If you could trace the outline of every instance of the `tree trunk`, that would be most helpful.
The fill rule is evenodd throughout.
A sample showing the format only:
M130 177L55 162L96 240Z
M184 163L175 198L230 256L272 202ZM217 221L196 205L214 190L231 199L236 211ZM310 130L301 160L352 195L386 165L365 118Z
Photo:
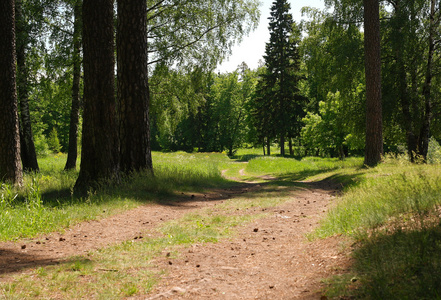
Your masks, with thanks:
M294 156L294 152L292 138L289 138L289 148L290 156L292 157Z
M393 44L396 57L395 70L398 87L398 95L400 100L403 117L402 121L406 134L407 149L410 160L413 162L418 151L418 140L414 130L416 130L415 119L412 114L411 100L412 98L409 92L408 81L408 73L406 70L406 65L404 59L404 52L403 45L404 41L403 34L403 30L404 24L402 23L407 17L407 13L403 10L401 1L398 1L395 6L395 11L394 13L396 17L400 22L395 30L398 38L396 42Z
M281 134L280 139L280 153L283 158L285 155L285 138L284 134Z
M76 164L78 153L78 133L80 109L80 91L81 69L81 29L82 23L81 10L82 0L78 0L75 4L74 11L75 18L74 22L73 61L73 74L72 97L72 101L70 118L69 139L67 160L64 170L71 170L76 168Z
M23 179L22 166L20 160L20 144L19 131L18 110L16 86L15 21L14 0L4 0L0 2L0 84L0 157L0 180L8 181L20 185Z
M146 170L152 171L152 162L150 140L149 103L148 69L147 28L147 4L145 0L118 0L117 52L118 60L118 98L120 110L120 148L121 169L127 173L135 171Z
M268 136L267 138L267 155L270 156L271 154L271 140Z
M434 35L435 27L435 0L431 0L431 12L430 16L429 39L429 44L428 57L426 71L426 75L425 82L423 88L423 94L425 102L425 108L423 122L421 130L420 139L420 153L424 160L427 161L427 157L429 145L430 133L430 128L432 117L432 103L431 96L432 74L433 56L435 49Z
M84 83L84 107L81 164L79 176L74 187L75 191L84 192L91 188L96 188L101 184L109 183L119 179L118 141L116 115L116 105L114 89L114 21L113 17L114 9L112 0L84 0L83 5Z
M380 162L383 151L382 122L381 84L381 66L380 41L379 0L364 0L364 24L365 34L364 38L365 52L366 93L367 100L366 103L366 134L365 165L370 166L374 166Z
M345 155L344 148L343 144L340 144L338 147L339 152L339 156L340 160L345 160Z
M33 137L29 105L28 70L26 64L26 48L29 39L24 18L22 12L22 0L17 0L15 9L16 17L16 34L17 76L17 84L18 96L20 107L20 115L21 117L20 130L21 157L24 170L38 173L39 169Z

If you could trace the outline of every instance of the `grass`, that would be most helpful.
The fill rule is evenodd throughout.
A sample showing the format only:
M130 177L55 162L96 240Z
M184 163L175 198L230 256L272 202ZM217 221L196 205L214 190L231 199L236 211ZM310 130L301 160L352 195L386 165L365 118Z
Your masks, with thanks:
M13 281L0 284L0 295L7 299L46 298L79 299L118 299L147 293L163 274L162 269L155 266L152 261L165 252L172 253L172 258L177 257L180 249L195 243L210 243L234 236L236 229L258 218L263 217L265 208L273 207L291 199L288 189L279 190L271 184L257 191L236 197L214 207L185 215L180 219L165 223L153 237L127 241L117 245L89 253L83 256L70 258L58 265L37 267L14 277ZM65 156L59 155L40 161L41 173L27 175L24 188L16 189L5 185L3 191L1 218L0 232L3 240L34 236L44 232L59 230L80 221L104 217L122 210L129 209L147 201L158 202L171 198L182 191L196 191L214 187L228 187L235 183L224 179L221 175L222 170L231 169L233 175L238 176L239 170L244 165L228 159L224 154L154 153L155 177L145 174L132 175L119 187L105 188L82 199L76 199L69 193L75 181L76 172L62 173ZM280 170L272 169L270 173L281 174ZM296 185L286 185L294 190Z
M185 191L198 191L208 188L224 186L232 184L221 176L219 165L228 163L228 158L224 155L216 153L204 154L166 153L153 153L155 177L148 174L138 174L126 178L121 186L104 188L96 193L92 193L83 198L77 198L72 195L72 189L78 175L77 171L63 172L66 155L60 154L43 158L39 162L42 172L34 174L26 174L23 187L13 187L7 184L1 184L0 189L0 241L4 241L27 237L32 237L39 234L63 229L81 221L90 220L105 217L118 212L136 207L142 203L158 201L174 193Z
M439 208L441 203L441 175L438 165L414 165L402 160L387 160L377 168L365 170L359 177L358 184L349 188L324 220L315 233L318 238L339 234L350 236L356 243L353 251L354 263L350 274L336 277L329 281L328 296L338 298L343 296L364 299L441 299L441 225Z
M152 260L157 257L171 252L170 259L177 258L178 250L193 243L200 243L215 242L220 239L232 236L235 228L260 216L235 216L219 214L213 214L207 211L202 211L196 214L189 214L180 219L165 223L159 230L159 237L133 241L129 241L97 251L88 253L85 257L75 257L57 266L41 267L31 271L24 275L16 276L13 283L0 284L0 295L3 294L8 299L46 298L77 299L119 299L139 294L146 294L163 275L163 271L154 265Z
M222 177L223 170L227 176L250 180L261 180L262 174L276 177L257 192L235 197L214 208L202 210L166 224L158 230L157 236L148 239L129 241L82 256L69 259L59 265L39 267L0 285L0 295L8 299L39 298L54 298L73 299L80 298L117 299L147 293L163 274L161 269L152 265L152 260L167 251L176 256L181 248L196 243L216 242L235 235L235 228L262 216L264 208L276 206L290 199L288 192L302 184L295 181L330 179L346 184L343 196L339 198L314 235L320 238L342 234L355 240L354 262L350 273L327 280L329 298L351 297L366 299L441 299L441 226L439 208L441 200L441 176L438 165L413 165L404 160L388 159L377 168L361 169L361 158L352 158L342 162L334 159L306 158L301 159L260 156L260 150L239 150L233 161L218 153L154 153L155 176L139 174L128 177L121 186L105 188L84 198L75 198L70 194L78 172L62 172L66 156L58 155L40 160L41 173L26 175L24 186L16 189L3 183L0 194L0 240L12 240L62 229L85 220L105 217L147 202L161 202L183 192L195 192L217 187L228 188L236 183Z
M197 212L186 214L182 218L164 223L158 230L154 237L127 241L117 245L89 253L82 257L74 257L58 265L41 267L31 270L23 275L15 276L13 283L0 284L0 294L7 299L48 298L77 299L119 299L139 294L146 294L160 279L164 272L153 263L154 259L170 252L170 259L178 258L180 249L187 247L195 243L212 243L234 236L237 228L266 215L261 213L240 214L233 214L238 210L250 207L267 207L290 199L278 197L276 202L272 199L268 199L268 193L255 195L256 204L240 205L242 199L236 199L231 203L222 207L202 209Z

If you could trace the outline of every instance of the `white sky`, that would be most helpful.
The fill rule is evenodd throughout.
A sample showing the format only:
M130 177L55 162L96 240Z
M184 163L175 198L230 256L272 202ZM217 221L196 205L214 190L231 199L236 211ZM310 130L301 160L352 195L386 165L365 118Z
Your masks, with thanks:
M265 45L269 40L269 34L268 27L271 5L274 0L261 0L262 5L260 6L261 16L258 28L255 31L251 32L249 36L243 38L243 40L241 44L234 47L232 51L232 55L221 64L216 70L222 73L225 72L232 72L236 70L237 66L244 62L252 69L257 68L259 59L262 59L265 51ZM299 23L302 18L301 13L301 8L305 6L313 7L321 9L324 9L324 0L287 0L291 5L291 12L295 21Z

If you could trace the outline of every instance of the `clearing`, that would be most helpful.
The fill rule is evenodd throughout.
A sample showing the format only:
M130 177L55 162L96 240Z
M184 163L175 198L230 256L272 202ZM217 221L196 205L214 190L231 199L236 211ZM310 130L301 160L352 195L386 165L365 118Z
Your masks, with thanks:
M160 280L147 295L135 295L132 299L326 299L321 292L324 286L322 279L345 272L350 265L349 250L344 239L339 237L310 241L305 236L314 230L330 205L339 189L339 185L327 179L316 182L304 182L294 185L277 185L276 178L262 178L263 182L241 182L235 187L227 189L218 189L205 194L182 194L168 203L150 204L102 220L86 222L73 226L62 233L54 233L36 238L12 242L0 243L0 282L11 282L16 274L23 274L44 266L60 264L73 256L85 255L89 252L129 240L141 240L145 237L158 235L156 229L164 223L181 217L186 214L208 208L221 211L224 203L238 197L253 198L258 193L263 190L279 193L283 191L288 198L284 203L275 207L265 208L257 207L238 209L233 214L242 215L252 215L265 213L265 216L237 228L232 238L223 239L216 243L199 243L179 248L179 255L172 255L166 250L152 262L153 267L163 274Z

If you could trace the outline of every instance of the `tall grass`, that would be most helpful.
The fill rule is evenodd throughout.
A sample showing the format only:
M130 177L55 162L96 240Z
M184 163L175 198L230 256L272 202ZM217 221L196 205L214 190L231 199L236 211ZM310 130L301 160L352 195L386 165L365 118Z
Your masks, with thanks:
M438 165L402 165L389 163L367 172L363 181L355 187L349 189L339 201L336 207L330 211L317 232L321 236L343 233L353 235L359 233L364 233L368 230L379 227L393 220L407 221L410 215L424 216L441 204L441 175Z
M351 276L337 278L331 281L328 293L329 297L344 297L368 299L441 299L441 225L439 208L441 204L441 174L438 165L413 165L402 159L388 159L377 168L365 170L364 179L357 185L352 187L341 197L316 231L317 236L323 237L339 234L344 234L356 239L356 246L354 250L354 263Z

